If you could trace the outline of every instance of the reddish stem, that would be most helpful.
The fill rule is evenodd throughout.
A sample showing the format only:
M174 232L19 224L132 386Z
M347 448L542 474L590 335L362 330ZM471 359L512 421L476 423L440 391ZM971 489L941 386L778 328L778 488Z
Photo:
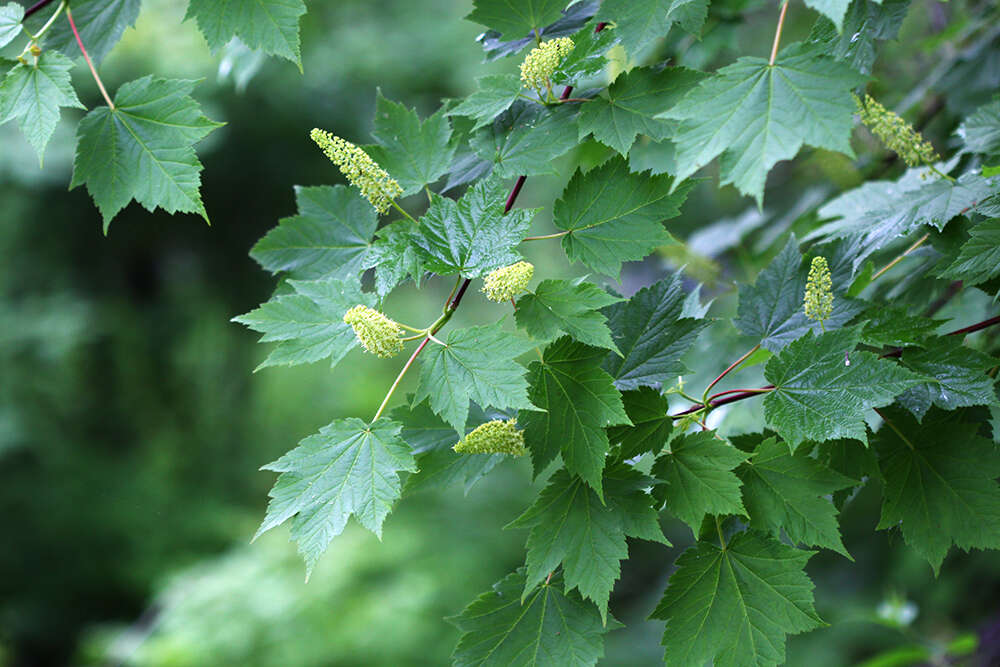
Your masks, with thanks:
M36 13L45 7L53 2L53 0L40 0L24 11L23 19L26 19L32 15Z
M69 22L78 45L95 81L109 108L114 111L115 106L103 84L89 55L83 43L76 26L69 6L67 4L66 9L66 15Z

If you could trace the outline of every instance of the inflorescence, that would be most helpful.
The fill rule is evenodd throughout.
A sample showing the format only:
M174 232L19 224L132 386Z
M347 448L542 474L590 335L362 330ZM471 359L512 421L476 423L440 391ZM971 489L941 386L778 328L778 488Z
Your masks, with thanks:
M908 123L897 114L888 110L868 94L863 102L856 96L854 98L859 110L861 122L869 128L872 133L903 160L907 166L912 167L923 165L932 165L940 159L932 145Z
M310 136L326 155L340 170L350 183L358 188L362 194L380 214L384 214L390 207L394 198L402 194L403 188L363 150L356 145L326 131L315 128L311 131Z
M523 291L533 277L534 268L532 264L524 261L520 261L514 264L496 269L485 277L482 290L488 299L499 303L510 300Z
M403 331L397 323L380 312L360 303L348 310L343 317L344 322L350 325L365 350L383 358L391 358L400 352L403 346L402 337Z
M813 258L807 280L804 298L804 313L810 319L819 321L824 331L823 322L831 316L833 307L832 279L826 259L820 255Z
M562 37L541 43L538 47L531 50L520 67L521 79L525 85L533 88L541 94L542 89L550 90L552 85L551 77L564 58L574 49L575 45L572 39L568 37Z
M527 451L524 444L523 432L516 429L516 419L508 420L494 420L483 424L472 431L453 447L454 451L461 453L482 454L502 453L517 457L524 455Z

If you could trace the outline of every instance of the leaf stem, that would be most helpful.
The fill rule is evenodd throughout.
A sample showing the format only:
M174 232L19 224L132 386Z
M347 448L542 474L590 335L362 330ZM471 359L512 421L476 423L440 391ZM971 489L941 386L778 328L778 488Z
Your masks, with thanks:
M403 378L417 357L431 339L425 337L421 343L414 351L396 378L386 395L380 406L371 421L372 424L380 418L393 394Z
M36 3L24 11L24 15L23 15L25 19L43 9L48 5L55 0L39 0Z
M98 74L94 65L82 41L72 16L70 8L66 6L66 16L69 22L78 45L86 62L89 67L94 79L110 110L115 111L115 106L104 85Z
M769 61L769 66L773 66L775 63L781 38L781 35L786 14L789 2L789 0L785 0L782 6L777 25Z
M409 213L399 206L394 200L390 198L389 200L391 205L400 213L406 218L415 224L419 224L416 219L412 217Z
M32 34L22 22L22 29L29 37L31 41L25 48L22 54L30 49L31 44L37 42L48 30L63 10L67 5L66 0L62 0L56 10L42 27L37 34ZM24 17L27 18L27 12Z
M956 182L955 178L938 170L933 164L928 165L931 172L944 179L952 183Z
M569 234L569 231L563 231L559 232L545 235L533 236L527 237L522 240L522 242L543 240L557 238L564 236Z
M421 334L425 333L426 329L415 328L405 324L399 322L395 322L398 326L409 331Z
M903 252L895 258L880 270L873 275L870 282L873 282L897 264L904 258L923 244L929 237L929 232L921 237Z
M701 404L706 404L709 391L730 372L734 370L753 354L760 349L760 344L758 343L723 371L708 385L703 393Z
M882 419L900 438L910 449L915 451L915 448L913 444L891 420L887 418L883 412L878 408L873 408L874 410Z
M718 534L720 541L721 550L726 551L727 545L724 535L719 517L715 515L715 521Z

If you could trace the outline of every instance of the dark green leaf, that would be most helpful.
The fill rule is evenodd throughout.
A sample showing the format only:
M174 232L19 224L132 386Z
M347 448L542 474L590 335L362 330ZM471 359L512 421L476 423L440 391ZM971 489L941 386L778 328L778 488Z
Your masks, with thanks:
M850 558L840 536L836 508L825 496L860 483L825 466L803 450L791 456L785 444L772 437L761 442L748 462L736 471L743 484L743 498L750 520L750 526L780 538L783 532L792 542L828 548Z
M734 536L724 550L708 542L699 542L679 557L663 598L652 616L668 621L662 643L667 647L665 658L667 666L686 667L712 662L715 667L776 666L785 662L785 637L823 626L813 606L813 585L804 571L805 564L815 552L799 550L785 545L773 538L750 533L742 533Z
M377 294L384 296L409 277L419 286L424 270L416 242L421 230L408 220L399 220L379 229L368 255L368 267L375 267L375 289Z
M880 304L870 308L863 316L867 320L862 331L861 343L875 347L896 347L923 346L925 340L934 334L944 321L909 315L906 309L887 306Z
M524 175L556 173L551 162L577 145L576 109L571 105L561 105L553 111L532 102L518 101L508 110L502 114L489 126L479 129L470 142L472 147L481 158L493 164L493 173L502 178L512 178Z
M60 107L84 108L72 87L69 71L73 66L72 61L58 52L44 52L31 66L19 62L6 75L0 85L0 125L16 118L22 132L37 152L40 163L43 162L44 150L60 119Z
M886 413L891 422L883 425L875 435L874 441L884 482L884 501L879 530L900 526L905 541L928 560L936 573L952 544L966 550L973 548L1000 549L1000 487L996 481L1000 474L1000 461L995 444L977 434L978 424L959 421L959 413L930 412L921 425L903 411L895 410Z
M478 89L462 100L462 102L447 112L449 116L464 116L472 118L476 121L472 129L474 130L493 121L497 116L507 110L517 99L522 87L522 83L516 75L510 74L483 76L477 79Z
M640 387L636 390L623 392L622 397L626 412L633 426L618 426L608 429L609 439L615 443L620 443L622 457L628 459L648 451L658 455L672 434L672 420L668 414L669 402L658 391L650 387Z
M301 65L299 26L300 17L307 12L303 0L190 0L186 18L194 18L213 52L217 51L234 37L239 37L249 48L262 50L266 53L279 56Z
M618 278L622 262L642 259L659 246L671 243L672 239L663 226L664 221L677 216L691 184L685 185L671 195L670 189L673 182L670 177L630 173L624 158L617 157L588 172L577 171L554 206L554 225L569 232L562 240L563 247L571 260L580 261L597 271Z
M665 483L653 491L666 505L665 510L688 524L696 534L705 515L747 515L740 494L741 481L732 471L750 456L718 437L714 431L702 431L675 437L670 444L670 451L662 453L656 460L652 470L653 476Z
M812 331L790 344L769 361L765 369L765 378L775 386L764 398L765 421L785 440L793 451L805 440L818 442L840 438L851 438L867 443L867 431L864 419L867 410L888 405L898 395L922 382L923 378L890 361L868 352L853 351L860 338L860 328L854 327L814 335Z
M315 434L302 440L297 447L262 469L281 473L271 492L266 516L256 536L292 518L291 533L307 563L307 573L311 570L332 539L343 531L351 514L363 526L380 537L384 520L400 495L399 472L417 470L411 450L398 436L402 425L383 418L370 425L357 418L337 419Z
M686 296L683 290L681 274L677 273L639 291L628 302L611 305L605 309L615 341L624 356L608 355L603 366L615 379L615 385L622 390L631 390L644 386L659 387L673 382L675 378L689 371L680 359L691 346L702 329L708 325L708 321L683 316Z
M474 9L466 18L496 31L508 39L521 38L534 30L538 30L560 19L567 0L474 0Z
M337 186L295 187L298 215L285 218L255 245L250 254L263 268L273 273L286 272L292 277L309 279L324 277L333 277L345 280L355 278L367 265L367 257L377 222L377 216L371 205L357 192L342 185Z
M73 0L72 5L73 18L82 42L86 45L88 53L95 62L101 62L121 38L126 29L135 25L141 10L141 0ZM52 26L45 36L45 49L57 49L69 57L79 57L81 52L68 21L59 19Z
M1000 152L1000 100L996 100L979 108L962 123L956 133L964 142L968 150L978 153L989 154Z
M457 201L434 195L429 209L420 220L419 231L412 237L419 249L425 269L441 275L461 274L465 278L481 277L499 267L513 264L522 258L515 249L527 234L535 209L515 209L504 215L506 191L499 179L491 178L478 183Z
M548 342L563 334L568 334L583 343L596 347L601 347L617 352L617 348L612 340L606 317L598 309L623 300L593 284L579 281L555 280L545 280L540 283L533 293L526 294L518 299L515 313L516 323L535 339Z
M192 146L220 125L206 118L190 95L196 81L163 79L147 76L121 86L114 98L115 108L99 107L89 112L80 124L71 188L85 184L101 212L106 232L113 217L134 198L150 211L159 206L171 214L178 211L196 213L208 220L199 192L201 165Z
M534 347L531 342L502 330L501 324L487 325L449 331L445 345L429 344L420 357L422 371L414 402L418 403L429 397L431 408L459 432L463 431L467 421L470 399L481 406L489 406L501 409L529 409L533 407L527 393L528 385L524 378L525 369L515 361L517 357Z
M623 44L631 56L636 56L657 39L665 37L673 24L677 23L686 31L694 35L699 33L707 15L709 0L604 0L598 16L599 20L613 22Z
M805 4L819 12L831 20L838 32L843 32L844 18L851 0L805 0Z
M824 52L839 60L844 61L863 74L869 74L876 58L877 42L895 39L904 18L909 8L910 0L852 0L843 19L842 31L830 20L824 17L818 20L810 33L808 41L819 44Z
M971 238L962 246L958 255L952 263L940 273L941 277L961 280L967 285L976 285L1000 275L1000 219L992 219L979 224L971 229Z
M903 351L902 360L903 365L919 374L932 379L908 390L899 397L899 402L915 414L919 422L933 404L945 410L978 405L999 405L993 379L985 374L988 369L998 365L1000 361L964 346L958 337L938 337L928 341L923 349L907 349Z
M567 469L581 477L601 495L601 477L610 445L605 427L629 423L619 392L615 388L612 378L599 367L608 351L590 347L563 337L548 346L543 353L543 361L530 364L531 402L545 412L521 412L518 418L525 431L526 444L530 450L536 475L561 453Z
M564 593L562 577L557 575L522 599L521 595L525 585L525 573L520 569L494 585L492 590L482 594L459 615L449 619L462 633L452 658L454 667L588 667L596 664L604 652L604 633L621 625L613 619L606 627L596 607L582 599L577 592Z

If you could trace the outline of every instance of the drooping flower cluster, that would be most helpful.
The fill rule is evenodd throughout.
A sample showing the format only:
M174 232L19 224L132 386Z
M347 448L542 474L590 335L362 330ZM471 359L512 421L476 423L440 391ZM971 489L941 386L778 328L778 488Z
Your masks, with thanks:
M831 317L833 306L832 280L826 259L819 255L812 260L806 286L804 298L804 313L810 319L819 321L824 330L823 321Z
M482 424L471 432L453 447L454 451L461 453L489 454L498 453L506 454L516 457L524 455L527 451L524 444L523 432L516 429L516 419L508 420L495 420Z
M482 290L488 299L499 303L510 300L524 290L533 276L534 268L532 264L524 261L520 261L514 264L496 269L486 276Z
M383 214L388 210L393 199L403 193L401 186L366 153L356 145L326 131L314 127L309 136L323 151L326 156L336 165L351 184L357 187L378 213Z
M383 358L391 358L400 352L403 346L402 337L403 331L397 323L380 312L360 303L348 310L343 317L344 322L350 325L365 350Z
M562 37L544 42L530 51L520 67L521 79L525 85L533 88L540 92L544 89L552 88L551 77L563 59L573 51L575 45L572 39L568 37Z
M940 160L940 158L931 144L908 123L897 114L888 110L868 94L863 102L855 95L855 101L859 110L861 122L868 127L873 134L884 143L887 148L898 154L908 167L924 165L931 165Z

